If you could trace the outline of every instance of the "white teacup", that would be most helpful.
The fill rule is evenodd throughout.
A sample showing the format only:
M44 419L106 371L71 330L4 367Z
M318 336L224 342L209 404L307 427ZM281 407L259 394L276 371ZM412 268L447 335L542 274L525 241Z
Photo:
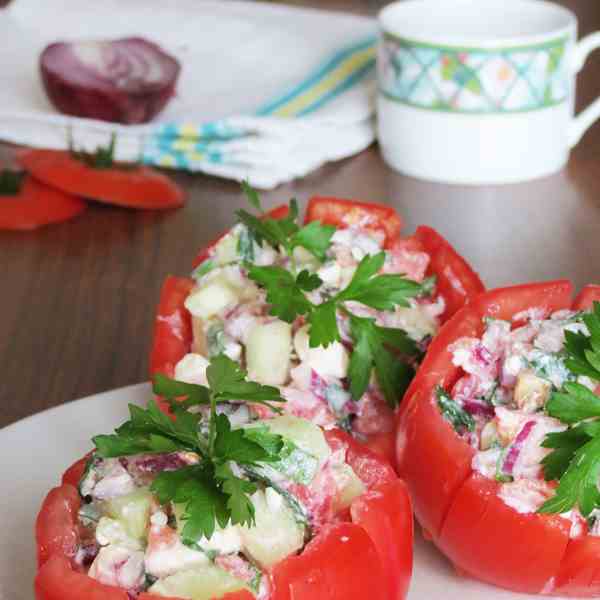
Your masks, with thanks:
M594 33L577 43L577 19L571 11L549 2L537 0L406 0L389 5L379 14L382 32L378 56L378 115L379 141L384 158L391 167L408 175L435 181L469 184L507 183L532 179L558 171L565 165L571 149L600 114L600 99L574 118L575 77L591 51L600 46L600 33Z

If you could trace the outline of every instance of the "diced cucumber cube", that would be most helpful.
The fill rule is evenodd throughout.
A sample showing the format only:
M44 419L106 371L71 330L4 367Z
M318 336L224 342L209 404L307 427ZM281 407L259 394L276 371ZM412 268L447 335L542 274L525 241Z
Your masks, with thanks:
M292 441L295 445L306 453L317 458L321 467L330 456L331 451L321 428L309 421L292 415L282 415L269 420L265 423L269 428L271 432L278 434Z
M266 385L282 385L287 381L290 367L291 347L291 325L280 320L275 320L269 323L256 325L249 334L246 346L246 359L249 378Z
M238 291L221 277L219 276L212 279L200 288L192 292L185 301L185 306L194 317L198 317L202 319L208 319L216 315L229 306L237 303L239 299Z
M264 491L260 490L253 494L252 499L255 510L255 525L251 527L240 527L244 551L250 558L263 568L268 568L301 549L304 544L305 531L303 527L298 524L294 514L283 497L270 487Z
M121 522L128 535L136 539L144 539L148 528L152 499L152 495L148 489L139 489L132 493L127 495L114 498L106 502L106 511L108 515Z
M161 596L193 600L213 600L229 593L239 591L246 588L244 582L214 565L210 564L193 570L179 572L157 581L149 589L149 593Z
M234 262L238 260L238 252L239 236L237 232L232 231L220 240L215 248L215 257L216 261L219 265L223 265Z

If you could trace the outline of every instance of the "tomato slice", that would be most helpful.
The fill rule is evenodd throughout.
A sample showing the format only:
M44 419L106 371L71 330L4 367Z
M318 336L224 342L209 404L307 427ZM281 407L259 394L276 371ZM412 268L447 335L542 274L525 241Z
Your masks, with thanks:
M36 179L63 192L118 206L142 209L168 209L182 206L185 200L183 190L168 177L148 167L126 167L95 168L74 157L71 152L66 151L31 149L19 153L19 163Z
M383 569L377 548L364 528L352 523L342 523L325 529L307 545L302 554L290 557L275 566L272 573L274 588L273 600L363 600L368 597L386 599L386 582Z
M430 262L427 275L435 275L437 279L437 293L443 297L446 303L445 310L441 318L444 320L450 317L465 304L468 300L485 291L485 287L478 275L464 258L457 253L450 243L433 228L426 226L418 226L414 237L422 243L426 251L430 256Z
M538 593L550 591L553 584L552 579L557 572L569 539L570 521L554 515L521 514L506 504L497 495L499 484L474 472L457 493L443 525L441 533L437 541L439 548L456 564L467 573L489 583L524 593Z
M412 550L413 538L413 519L410 498L404 481L397 479L381 485L357 498L351 506L352 521L364 527L377 549L388 585L387 593L384 597L390 600L401 600L406 597L412 572L413 554Z
M586 285L576 297L573 304L573 310L587 310L592 308L594 302L600 302L600 285Z
M104 585L82 573L77 572L72 568L69 560L63 556L55 554L40 569L35 579L35 588L36 600L131 600L126 591L117 587Z
M314 196L309 200L306 212L305 223L320 221L321 223L343 228L356 223L367 222L366 228L382 231L385 235L385 248L389 247L398 237L403 225L402 220L393 207L381 204L363 202L333 197Z
M228 232L226 232L213 241L204 249L197 254L192 264L194 269L208 258L209 258L210 252L216 245ZM280 205L265 213L265 217L278 220L286 217L289 212L289 207L286 205Z
M80 505L80 499L77 489L70 485L62 485L51 490L44 500L36 521L36 533L38 565L43 565L52 555L57 554L67 557L73 557L77 549L78 536L76 528L77 515Z
M0 230L32 230L50 224L68 220L82 213L86 208L86 203L65 192L55 189L35 180L30 176L25 176L21 183L19 192L13 195L7 195L0 193Z

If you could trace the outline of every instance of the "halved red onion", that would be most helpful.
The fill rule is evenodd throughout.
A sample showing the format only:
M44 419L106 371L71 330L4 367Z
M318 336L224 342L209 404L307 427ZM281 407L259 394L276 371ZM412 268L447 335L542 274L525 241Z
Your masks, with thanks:
M502 466L502 473L508 476L512 476L516 462L523 448L525 442L531 433L537 422L532 420L526 422L515 438L515 439L509 449Z
M164 51L156 44L142 38L133 37L115 40L66 42L53 43L44 50L40 58L40 67L42 79L48 97L59 111L70 115L126 124L137 124L147 122L160 112L174 94L177 80L181 69L178 61Z

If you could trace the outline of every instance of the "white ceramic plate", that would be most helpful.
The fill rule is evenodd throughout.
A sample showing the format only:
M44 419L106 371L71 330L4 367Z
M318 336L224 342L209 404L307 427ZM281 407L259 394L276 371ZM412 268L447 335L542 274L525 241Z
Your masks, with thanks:
M33 600L32 587L35 570L34 521L41 502L47 491L57 483L62 472L72 463L90 449L90 438L97 433L110 432L127 418L128 403L145 404L150 394L149 384L139 384L93 396L40 413L0 430L0 515L1 519L0 548L0 600ZM417 534L414 575L408 600L469 600L473 599L492 600L521 600L533 597L509 593L456 575L447 560Z

